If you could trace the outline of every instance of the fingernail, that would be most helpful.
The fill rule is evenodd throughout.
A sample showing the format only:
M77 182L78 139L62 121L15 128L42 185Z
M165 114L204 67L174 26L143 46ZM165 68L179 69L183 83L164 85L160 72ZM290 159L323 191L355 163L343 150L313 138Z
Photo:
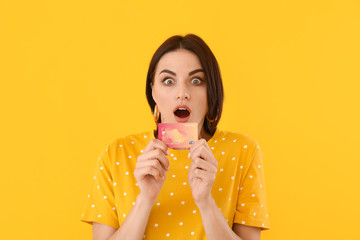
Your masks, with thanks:
M170 169L169 165L167 168L167 171L171 170Z
M165 176L164 176L160 179L164 180L165 178Z
M190 153L189 151L188 158L190 158Z
M170 154L168 149L167 151L167 155L169 155Z

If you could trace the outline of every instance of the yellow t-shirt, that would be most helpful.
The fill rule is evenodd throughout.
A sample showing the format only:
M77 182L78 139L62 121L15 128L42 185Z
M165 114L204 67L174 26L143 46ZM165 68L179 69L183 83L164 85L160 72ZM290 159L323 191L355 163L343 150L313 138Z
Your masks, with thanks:
M230 227L235 223L258 227L264 230L270 228L266 198L262 154L257 141L246 135L217 129L211 139L207 142L218 162L218 169L215 181L212 188L212 195L216 203ZM140 191L133 174L138 157L146 147L153 136L152 132L145 132L116 139L102 152L98 159L84 211L80 220L88 223L97 222L119 229L132 208ZM200 213L192 197L191 189L188 183L188 170L192 161L188 157L189 150L179 150L169 149L170 154L168 157L170 165L170 169L167 173L166 179L156 202L152 208L144 235L144 239L163 239L169 237L173 239L207 239L204 230Z

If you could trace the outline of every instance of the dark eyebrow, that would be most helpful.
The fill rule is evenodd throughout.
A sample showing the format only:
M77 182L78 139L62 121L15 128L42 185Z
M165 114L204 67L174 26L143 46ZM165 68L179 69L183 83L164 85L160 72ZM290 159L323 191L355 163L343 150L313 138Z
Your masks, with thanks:
M176 73L167 69L162 70L159 74L159 75L164 72L168 73L172 75L176 76ZM205 72L201 69L197 69L192 71L188 74L190 76L198 72Z
M189 73L189 77L190 76L198 72L205 72L201 69L197 69L192 71Z
M159 74L159 75L164 72L171 74L175 76L176 76L176 73L166 69L162 70Z

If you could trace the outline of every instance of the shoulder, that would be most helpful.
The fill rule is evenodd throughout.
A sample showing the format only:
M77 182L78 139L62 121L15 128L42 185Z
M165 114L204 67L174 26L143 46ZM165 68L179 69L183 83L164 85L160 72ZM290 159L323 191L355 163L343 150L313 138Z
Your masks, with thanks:
M143 147L144 145L146 146L151 139L154 138L153 133L149 131L145 132L146 131L142 132L121 136L113 140L109 143L108 148L112 150L116 150L117 151L120 147L120 149L139 148Z
M137 158L146 147L148 143L153 137L152 132L138 132L140 133L131 134L118 137L112 140L101 153L100 158L104 158L104 161L109 161L110 163L114 163L119 161L119 159L123 159L126 155L126 159L132 160Z
M239 145L243 147L243 148L247 148L251 149L258 148L258 142L255 138L244 133L242 133L226 130L222 130L218 129L217 132L218 133L213 136L215 137L214 141L217 141L221 143L230 143L235 146L239 147Z

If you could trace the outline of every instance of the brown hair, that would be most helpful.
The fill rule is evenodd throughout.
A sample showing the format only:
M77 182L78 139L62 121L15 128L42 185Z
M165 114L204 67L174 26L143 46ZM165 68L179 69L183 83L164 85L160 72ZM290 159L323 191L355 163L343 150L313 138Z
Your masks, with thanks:
M223 102L224 96L222 80L218 63L214 55L208 46L199 36L192 34L188 34L185 36L176 35L169 38L157 49L152 58L148 69L146 85L146 96L152 112L154 112L155 102L152 96L152 91L151 84L153 80L157 64L162 56L168 52L180 49L185 49L190 51L197 55L203 68L207 84L207 97L208 109L207 117L211 120L216 120L213 122L209 122L206 117L203 125L206 132L212 136L216 130L217 125L221 117L223 106ZM155 139L157 137L157 128L154 132ZM161 121L159 116L157 124Z

